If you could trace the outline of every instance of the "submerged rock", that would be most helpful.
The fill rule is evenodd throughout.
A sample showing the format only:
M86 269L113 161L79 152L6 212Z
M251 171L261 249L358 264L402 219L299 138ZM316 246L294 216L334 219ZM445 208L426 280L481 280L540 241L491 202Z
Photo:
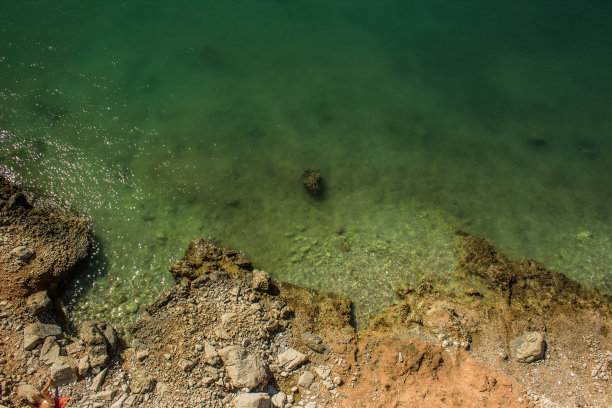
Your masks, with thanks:
M319 195L322 191L322 178L319 170L306 169L301 177L303 178L302 182L305 188L310 194L315 195Z

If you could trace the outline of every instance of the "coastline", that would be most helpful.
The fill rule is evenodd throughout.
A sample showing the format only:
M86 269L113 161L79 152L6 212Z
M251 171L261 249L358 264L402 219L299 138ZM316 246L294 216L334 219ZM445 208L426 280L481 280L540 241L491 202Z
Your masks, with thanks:
M239 252L215 246L201 239L192 240L182 260L169 268L177 284L162 293L123 339L104 322L83 322L76 336L69 331L56 294L91 242L84 221L31 206L27 200L13 198L20 192L15 186L3 188L3 226L17 221L33 232L60 219L68 234L46 234L53 241L45 252L37 246L31 255L27 250L14 251L16 247L40 242L40 234L23 245L4 239L3 253L13 266L3 263L1 279L57 271L50 279L14 279L15 289L0 291L2 326L10 334L1 341L2 405L19 406L18 386L33 385L51 371L62 392L85 407L154 405L255 406L357 407L378 406L487 406L514 407L547 406L609 406L611 389L608 378L612 371L610 297L584 287L530 259L514 263L482 239L458 231L457 240L461 256L456 271L464 290L451 294L441 284L424 281L418 287L398 288L401 300L385 309L365 330L357 331L351 324L351 300L272 280ZM518 361L516 339L531 333L542 333L544 354L530 362ZM35 324L53 325L61 330L39 334L35 342L28 339ZM60 272L39 261L69 253ZM36 216L36 229L25 221ZM39 308L32 295L43 299ZM48 290L48 302L40 293Z

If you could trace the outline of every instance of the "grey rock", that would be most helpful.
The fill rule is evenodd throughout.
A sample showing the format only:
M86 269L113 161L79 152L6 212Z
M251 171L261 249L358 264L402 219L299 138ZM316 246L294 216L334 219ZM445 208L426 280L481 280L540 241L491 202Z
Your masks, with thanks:
M233 401L235 408L270 408L271 406L270 396L265 393L243 393L236 396Z
M77 368L77 364L76 360L70 357L66 357L60 356L56 360L50 369L50 376L52 380L55 385L63 385L71 383L77 380L77 376L76 374Z
M115 390L111 389L107 389L100 392L92 396L92 399L98 401L105 401L109 402L112 401L115 395Z
M27 302L27 308L32 314L37 315L45 313L49 311L52 306L52 302L48 295L46 290L35 293L28 297Z
M210 343L206 342L204 344L204 355L206 364L212 365L216 365L220 363L220 359L219 355L217 351Z
M540 332L527 332L513 340L510 346L511 352L516 361L524 363L530 363L542 358L545 353L546 344L545 343L544 334Z
M324 353L328 352L328 347L325 345L320 337L310 332L304 332L302 335L302 339L305 345L312 350L318 353Z
M303 364L308 361L308 357L304 354L292 348L289 348L283 352L278 355L278 360L280 365L284 367L286 370L291 371L297 368Z
M154 383L153 378L144 371L136 371L133 375L130 384L130 391L134 394L144 394L150 392Z
M314 375L311 371L306 371L302 373L298 379L298 385L302 387L307 388L311 385L314 379Z
M103 370L94 377L91 388L93 392L97 392L102 386L106 377L108 370L106 367L104 370Z
M46 338L40 351L40 358L45 364L50 365L54 364L57 360L60 355L60 348L55 339L55 338L50 336Z
M219 353L229 376L233 384L237 388L248 388L250 391L259 385L267 382L268 376L266 366L255 356L247 354L244 348L240 346L230 346L220 350Z
M251 287L257 291L266 292L270 289L270 275L266 272L261 270L255 269L252 273Z
M24 332L24 349L28 351L28 350L32 350L44 341L47 337L52 336L57 336L61 334L61 328L57 325L37 323L33 323L25 327Z

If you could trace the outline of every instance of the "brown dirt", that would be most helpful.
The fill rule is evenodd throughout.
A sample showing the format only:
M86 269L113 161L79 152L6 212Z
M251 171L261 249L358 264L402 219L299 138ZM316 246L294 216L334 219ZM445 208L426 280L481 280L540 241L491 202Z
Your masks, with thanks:
M514 382L507 377L475 360L464 350L447 351L423 340L414 337L409 333L385 333L373 332L366 335L360 339L358 359L360 364L359 374L353 383L341 390L345 392L343 407L363 407L382 408L393 407L475 407L528 407L533 405Z

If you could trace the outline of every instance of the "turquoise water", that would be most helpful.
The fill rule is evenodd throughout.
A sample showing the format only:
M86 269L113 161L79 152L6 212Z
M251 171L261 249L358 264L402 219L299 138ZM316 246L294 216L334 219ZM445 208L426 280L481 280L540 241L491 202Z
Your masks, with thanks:
M432 276L451 283L456 256L452 232L459 227L487 238L513 258L533 257L583 283L612 293L611 155L612 151L612 5L602 1L490 1L329 0L155 1L5 1L0 2L0 160L1 171L30 189L58 197L88 218L97 239L96 254L71 284L66 296L75 319L96 317L127 325L162 288L173 283L166 266L180 258L190 239L200 236L239 250L278 279L351 296L360 323L394 299L391 288ZM302 189L301 174L307 168L321 170L325 188L324 196L315 200Z

